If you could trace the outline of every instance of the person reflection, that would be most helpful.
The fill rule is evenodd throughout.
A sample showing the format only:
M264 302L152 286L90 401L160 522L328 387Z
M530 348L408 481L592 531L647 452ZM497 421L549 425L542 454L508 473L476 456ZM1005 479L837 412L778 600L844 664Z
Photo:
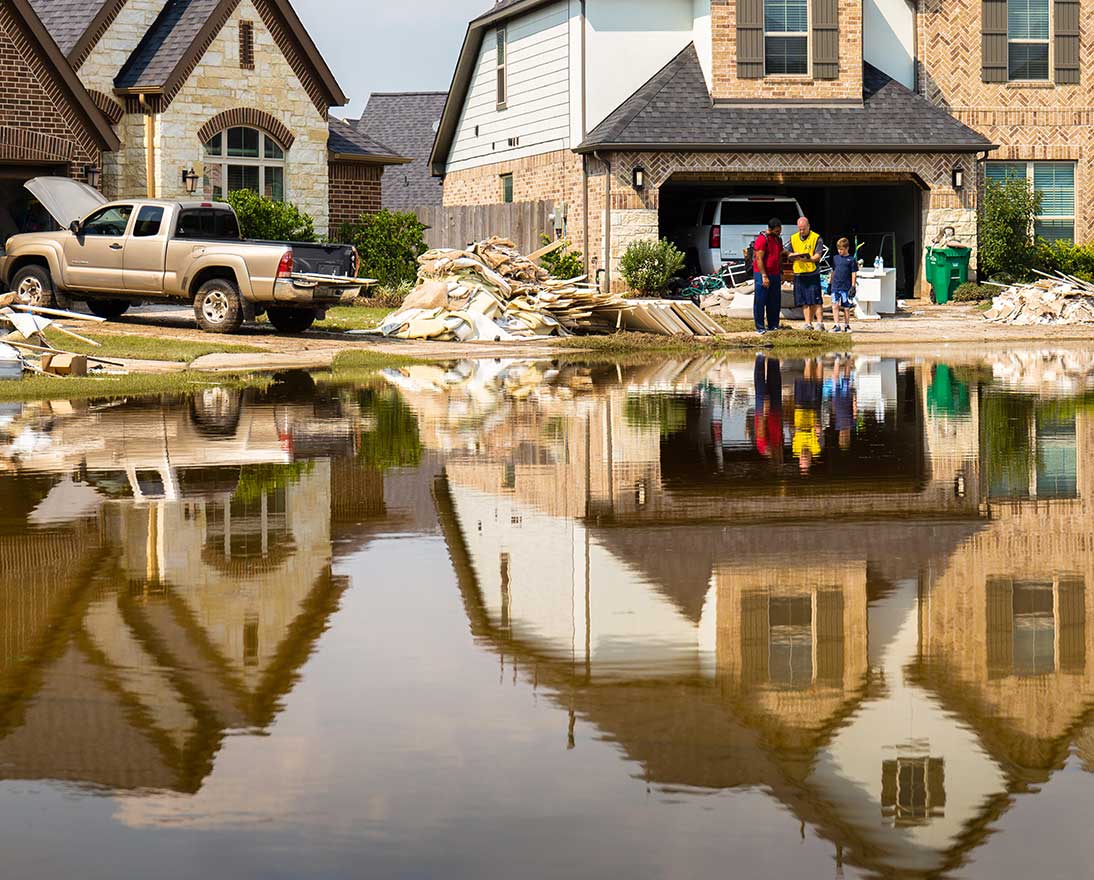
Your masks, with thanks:
M804 475L808 474L816 457L821 453L821 414L823 367L820 359L809 359L805 361L802 377L796 379L794 387L794 433L792 443L793 454L798 459L800 471Z
M826 390L831 396L831 407L832 425L836 433L840 450L846 451L850 446L857 415L857 403L854 392L851 358L836 357L833 362L831 373L831 385Z
M770 459L773 465L778 466L782 464L784 451L783 441L782 385L780 360L760 353L756 358L754 372L755 400L754 428L756 449L764 457Z

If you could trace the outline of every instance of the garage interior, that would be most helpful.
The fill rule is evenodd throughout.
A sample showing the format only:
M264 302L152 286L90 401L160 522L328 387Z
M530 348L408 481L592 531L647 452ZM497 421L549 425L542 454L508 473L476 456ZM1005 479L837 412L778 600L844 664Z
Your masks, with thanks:
M35 165L15 163L0 163L0 246L11 235L27 232L52 231L58 228L54 220L35 198L24 187L25 182L38 176L68 176L68 170L65 166Z
M858 257L870 267L880 249L886 265L897 269L897 293L899 297L915 296L924 246L923 204L926 188L914 175L869 176L857 174L851 179L833 182L832 176L787 175L759 178L700 176L686 174L673 177L659 188L659 235L675 240L677 231L698 223L700 203L707 199L747 195L769 195L788 196L796 198L814 228L834 253L836 240L844 236L863 244ZM783 238L786 243L795 230L796 217L780 217L784 224Z

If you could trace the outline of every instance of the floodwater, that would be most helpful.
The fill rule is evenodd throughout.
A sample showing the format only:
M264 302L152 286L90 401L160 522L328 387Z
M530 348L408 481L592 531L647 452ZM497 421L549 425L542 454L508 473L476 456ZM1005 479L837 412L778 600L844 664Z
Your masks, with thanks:
M1094 354L1029 351L966 359L714 359L592 366L493 361L391 371L354 386L285 374L271 388L118 402L0 404L0 835L7 877L803 877L1083 877L1094 858L1094 465Z

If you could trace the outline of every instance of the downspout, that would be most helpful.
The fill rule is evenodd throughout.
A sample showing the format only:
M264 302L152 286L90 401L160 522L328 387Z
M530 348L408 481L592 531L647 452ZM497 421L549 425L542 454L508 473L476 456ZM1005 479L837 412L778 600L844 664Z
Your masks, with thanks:
M604 292L611 291L611 191L612 168L610 160L602 159L598 151L593 151L593 156L605 165L606 173L605 177L604 212L603 222L604 256Z
M587 84L586 63L586 30L587 0L580 0L580 24L581 28L580 51L581 109L581 139L583 143L587 136L587 113L586 90ZM582 155L583 217L583 248L582 252L585 258L587 272L590 255L589 210L589 180L588 155Z

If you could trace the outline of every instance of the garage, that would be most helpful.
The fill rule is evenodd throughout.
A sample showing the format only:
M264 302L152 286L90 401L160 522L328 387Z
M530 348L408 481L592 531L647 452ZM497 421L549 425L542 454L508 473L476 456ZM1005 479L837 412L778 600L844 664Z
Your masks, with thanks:
M896 266L898 296L909 297L915 294L925 236L923 202L927 187L913 175L880 175L846 174L846 179L831 175L700 175L683 173L672 176L661 186L658 211L659 235L671 239L689 255L689 267L701 269L694 251L705 246L710 250L712 219L716 216L728 224L714 234L723 262L738 254L740 242L731 241L730 231L748 227L750 239L756 237L773 214L783 221L785 242L793 232L797 218L792 206L795 201L833 252L838 239L845 236L860 247L859 258L870 266L879 253L887 266ZM713 214L713 206L723 199L731 199L719 214Z
M68 168L64 165L29 165L13 163L0 165L0 244L12 235L27 232L49 231L56 228L56 224L45 209L24 187L25 182L35 177L57 175L68 176Z

